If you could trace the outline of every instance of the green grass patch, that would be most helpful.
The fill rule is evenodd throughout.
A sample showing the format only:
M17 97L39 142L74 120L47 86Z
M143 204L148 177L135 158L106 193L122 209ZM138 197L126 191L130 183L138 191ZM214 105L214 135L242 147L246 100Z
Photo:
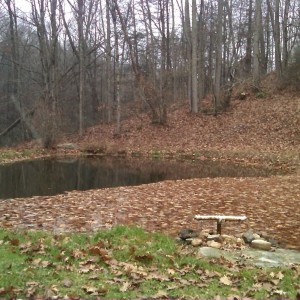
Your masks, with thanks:
M197 257L197 252L194 248L177 244L173 238L159 233L149 233L137 227L118 226L112 229L91 234L53 234L42 232L29 231L17 232L0 229L0 298L59 297L79 298L136 298L169 297L200 298L227 297L233 295L238 295L242 297L265 298L276 298L280 297L295 298L299 287L300 277L300 268L281 269L277 268L270 269L248 268L226 263L222 260L208 260Z
M18 151L19 150L5 149L1 149L0 152L0 163L16 161L17 160L35 157L35 156L39 156L44 153L43 152L43 151L35 149L26 149Z

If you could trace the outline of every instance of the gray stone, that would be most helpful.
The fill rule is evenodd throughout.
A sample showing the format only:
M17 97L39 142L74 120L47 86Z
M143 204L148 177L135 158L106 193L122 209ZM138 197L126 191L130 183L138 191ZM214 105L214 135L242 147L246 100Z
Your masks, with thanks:
M222 245L221 243L213 241L208 241L207 244L208 248L209 247L220 249Z
M249 265L253 265L261 267L275 267L288 266L291 264L300 264L300 252L298 251L278 248L275 252L267 251L260 250L252 248L248 248L240 250L227 251L209 247L200 247L198 254L199 257L216 258L224 257L226 259L231 260L236 262L241 260L241 256L244 259L246 256L245 264Z
M221 234L217 234L211 235L209 234L207 237L207 241L215 241L220 242L222 239L220 235Z
M254 247L252 248L263 250L268 251L270 250L272 246L271 243L264 240L253 240L251 243L251 247Z
M189 229L184 229L179 232L179 234L178 234L181 239L184 240L191 238L195 238L199 235L195 230L191 229L187 228Z
M209 247L201 247L199 250L200 257L201 256L212 258L218 258L222 256L223 256L223 251L215 248Z
M242 237L245 242L246 243L250 244L255 238L254 237L252 230L248 230L247 232L243 233Z
M244 249L242 253L243 253L251 258L249 258L249 263L252 263L257 266L264 267L271 267L288 266L291 264L300 264L300 252L298 251L293 250L283 249L280 248L273 252L254 249L252 248L246 248L248 249Z

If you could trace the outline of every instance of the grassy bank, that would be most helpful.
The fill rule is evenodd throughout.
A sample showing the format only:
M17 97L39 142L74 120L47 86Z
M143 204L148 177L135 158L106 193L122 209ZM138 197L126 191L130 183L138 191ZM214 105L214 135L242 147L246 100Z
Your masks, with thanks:
M0 298L56 297L105 298L153 298L174 297L197 298L212 298L218 295L224 298L235 295L242 297L261 298L295 298L299 289L300 275L300 267L296 266L288 269L281 268L263 269L248 267L230 262L223 259L206 260L197 256L196 248L181 246L172 239L164 235L156 233L148 233L139 228L119 226L107 231L99 232L92 235L82 234L64 234L56 235L43 232L16 232L0 229Z

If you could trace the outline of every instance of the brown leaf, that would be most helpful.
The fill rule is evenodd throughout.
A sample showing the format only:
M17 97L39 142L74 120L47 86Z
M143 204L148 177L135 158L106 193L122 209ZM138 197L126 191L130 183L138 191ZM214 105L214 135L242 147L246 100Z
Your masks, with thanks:
M97 287L85 285L85 286L82 287L83 290L88 294L95 295L95 296L99 295L98 290L98 288Z
M26 282L25 286L26 284L26 287L31 286L38 286L39 284L39 282L33 281L28 281L30 282Z
M96 296L101 295L105 295L107 293L107 289L104 287L97 287L86 285L81 288L88 294Z
M149 253L142 255L138 255L134 256L135 260L140 261L138 262L148 263L152 261L154 257L150 254Z
M224 276L220 278L220 282L225 285L230 286L232 285L232 281L226 276Z
M41 258L37 258L33 260L32 263L33 265L37 266L41 263L42 259Z
M42 261L41 264L42 267L45 268L52 266L52 263L48 261Z
M167 298L168 298L168 293L166 291L160 290L153 296L154 299Z
M100 277L96 274L94 274L90 276L87 278L90 280L98 280L99 278Z
M120 292L126 292L130 286L131 285L130 282L126 281L126 283L125 281L120 289Z
M19 239L12 239L8 241L10 242L10 244L14 246L19 246L20 242Z

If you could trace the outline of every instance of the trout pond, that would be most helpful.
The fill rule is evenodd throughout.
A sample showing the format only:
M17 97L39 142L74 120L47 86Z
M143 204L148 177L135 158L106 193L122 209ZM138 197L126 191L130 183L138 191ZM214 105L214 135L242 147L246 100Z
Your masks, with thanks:
M30 197L40 195L55 195L66 191L77 190L84 190L122 186L131 186L157 182L167 180L174 180L198 178L237 177L264 177L277 174L277 171L270 169L245 166L230 163L214 161L178 161L154 159L152 160L142 160L136 159L128 160L122 159L88 158L62 158L60 159L42 159L23 161L0 166L0 180L1 184L0 195L0 199L26 197Z

